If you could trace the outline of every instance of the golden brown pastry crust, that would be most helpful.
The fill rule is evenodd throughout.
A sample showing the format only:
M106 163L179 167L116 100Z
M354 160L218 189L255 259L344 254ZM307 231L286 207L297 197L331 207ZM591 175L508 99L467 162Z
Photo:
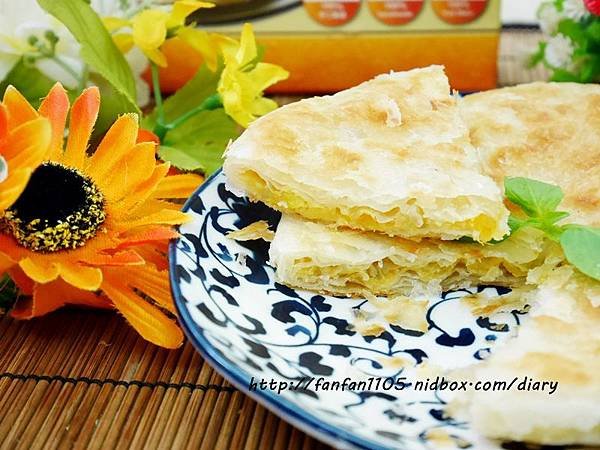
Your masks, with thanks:
M469 127L472 143L480 152L486 171L500 183L506 175L527 177L559 185L566 194L561 207L573 214L570 220L589 225L600 225L600 85L590 84L538 82L478 93L464 97L460 103L463 116Z
M592 306L600 297L600 283L577 273L569 266L556 269L531 296L530 303L534 305L528 317L518 331L518 335L492 351L492 355L481 364L456 372L455 377L464 379L468 377L473 382L498 381L518 379L511 390L497 391L469 391L456 398L448 410L455 418L469 420L475 430L491 438L556 445L571 444L600 445L600 409L598 403L600 396L600 308ZM549 388L543 392L516 389L526 377L537 381L558 382L556 391L550 395Z
M299 214L309 219L360 229L413 238L428 237L451 239L468 236L481 241L501 238L507 231L507 212L502 203L501 190L490 178L482 174L481 164L469 141L468 130L460 118L454 97L450 95L447 79L439 65L428 68L382 75L360 85L332 96L310 98L285 106L254 122L227 150L224 170L231 187L282 211Z

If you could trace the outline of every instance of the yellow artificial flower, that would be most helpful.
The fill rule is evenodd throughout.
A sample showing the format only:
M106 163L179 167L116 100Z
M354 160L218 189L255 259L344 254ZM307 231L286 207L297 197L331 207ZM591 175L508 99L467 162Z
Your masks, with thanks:
M216 61L213 46L207 33L185 26L185 21L188 16L200 8L210 8L216 6L212 3L193 0L179 0L174 3L170 12L160 9L145 9L138 13L130 20L112 17L104 18L104 24L109 31L113 33L113 40L120 50L124 53L128 52L133 45L138 46L152 62L161 67L165 67L167 63L166 56L159 50L167 39L178 36L187 41L209 61ZM131 27L132 32L117 32L126 27Z
M245 128L256 118L277 108L277 104L273 100L262 97L264 90L271 85L288 77L289 73L280 66L268 63L256 62L258 56L256 43L252 27L248 22L243 27L240 43L232 39L221 39L220 45L225 65L218 84L218 91L226 113Z
M138 142L138 123L136 114L127 114L119 117L105 135L92 155L88 154L89 140L98 114L100 103L99 90L94 87L86 89L71 107L65 90L57 83L43 101L38 112L13 88L7 92L3 104L16 129L41 119L49 121L51 130L50 150L45 161L35 169L21 195L5 212L0 234L0 275L7 272L28 298L20 299L11 314L18 318L29 318L45 314L68 304L117 309L146 340L172 349L182 344L183 334L173 319L175 313L170 294L165 251L168 240L178 235L170 226L186 222L187 215L179 211L180 205L168 200L186 198L201 181L200 177L190 174L168 176L169 164L158 164L155 158L155 142ZM7 149L10 154L22 148L20 140L8 141L16 147ZM69 108L70 114L68 138L63 146L63 139Z
M30 115L28 106L12 108L10 113L7 105L14 103L14 97L18 95L13 87L9 86L6 90L4 100L0 105L0 218L4 211L14 203L23 191L32 173L45 157L50 147L51 132L50 123L46 118Z

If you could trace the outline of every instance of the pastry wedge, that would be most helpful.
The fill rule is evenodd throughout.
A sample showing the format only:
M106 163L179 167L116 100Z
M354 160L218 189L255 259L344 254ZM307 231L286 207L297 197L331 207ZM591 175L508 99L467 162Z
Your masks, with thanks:
M563 267L536 290L531 301L533 305L527 321L519 328L517 336L499 345L483 363L454 374L457 378L475 383L514 382L510 390L469 391L458 396L449 408L449 414L458 419L467 419L476 431L490 438L556 445L578 444L600 446L600 326L600 308L592 305L600 305L600 283L575 273L564 281L565 274L559 272L573 268ZM555 383L552 388L548 383L544 391L539 390L543 381ZM537 388L528 382L539 382Z
M283 212L297 214L309 220L414 239L427 237L451 240L466 236L481 242L502 238L508 231L507 223L508 211L503 205L501 188L482 172L479 159L469 140L468 130L461 118L442 66L381 75L358 86L331 96L309 98L283 107L255 121L227 150L223 169L230 188Z
M528 271L542 265L548 257L563 257L555 245L543 239L542 234L531 230L522 230L499 244L483 245L427 239L420 242L325 226L284 215L271 248L271 260L280 281L297 287L343 295L359 295L365 291L378 295L406 295L426 289L435 292L481 283L488 283L517 286L525 282ZM501 185L505 176L524 176L556 184L562 187L565 194L561 209L570 212L572 221L600 227L600 86L563 83L533 83L470 95L460 101L460 110L469 127L470 135L484 163L485 170Z
M284 214L279 224L270 248L270 262L275 268L278 281L291 286L337 295L362 296L365 292L381 296L397 296L438 295L443 291L481 284L490 284L512 286L525 283L528 271L543 264L546 259L560 253L557 247L545 242L539 231L532 229L522 229L501 243L484 245L425 239L419 242L372 232L364 232L347 229L335 229L323 224Z
M469 95L461 99L459 106L464 119L468 126L472 142L481 156L485 172L501 184L506 176L527 177L558 185L563 189L565 196L560 208L571 213L570 221L586 225L600 226L600 85L592 84L536 82Z

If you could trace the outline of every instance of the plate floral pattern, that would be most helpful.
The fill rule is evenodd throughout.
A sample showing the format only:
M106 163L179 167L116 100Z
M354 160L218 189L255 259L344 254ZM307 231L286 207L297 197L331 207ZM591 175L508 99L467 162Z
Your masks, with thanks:
M492 295L503 295L507 289L482 286L466 291L451 292L430 300L427 315L428 333L421 333L390 325L377 337L364 337L352 329L357 311L369 312L370 304L365 300L332 297L290 288L275 282L273 269L268 262L268 243L260 240L237 242L225 236L228 232L242 228L258 220L266 220L275 228L280 216L269 208L233 194L226 189L224 176L219 171L189 199L184 208L194 216L192 221L180 227L181 237L170 246L171 284L181 321L188 337L205 358L232 383L296 426L337 447L352 448L419 450L439 448L501 448L499 444L482 440L464 423L447 416L443 411L451 392L438 390L418 391L412 388L416 379L426 379L426 367L455 368L466 366L484 358L524 317L519 311L497 315L490 319L474 317L459 299L464 295L485 289ZM369 390L354 384L354 389L323 390L325 381L342 381L346 378L356 382L381 379L378 387L372 382ZM274 389L260 389L258 384L261 379L285 382ZM318 378L321 389L315 389Z

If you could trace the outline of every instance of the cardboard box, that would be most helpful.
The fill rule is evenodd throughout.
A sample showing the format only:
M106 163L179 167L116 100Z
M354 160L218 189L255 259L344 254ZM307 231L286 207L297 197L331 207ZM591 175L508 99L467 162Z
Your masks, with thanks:
M453 88L463 91L476 91L495 87L497 76L497 54L500 25L499 0L302 0L262 0L238 2L221 2L212 10L204 10L198 18L205 28L220 32L236 34L244 22L252 22L259 41L266 47L265 60L281 65L291 72L290 78L274 87L272 93L324 93L337 91L355 85L380 73L436 64L444 64Z

